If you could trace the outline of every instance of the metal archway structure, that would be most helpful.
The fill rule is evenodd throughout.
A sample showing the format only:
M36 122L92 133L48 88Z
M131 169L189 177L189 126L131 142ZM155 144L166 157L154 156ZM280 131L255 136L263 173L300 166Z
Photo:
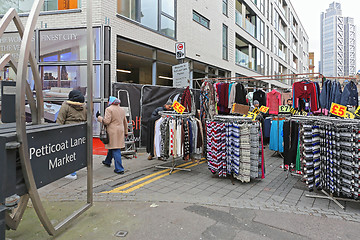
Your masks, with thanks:
M34 0L25 28L23 25L15 9L9 9L0 22L0 38L10 23L13 21L17 29L22 40L20 50L19 61L17 64L10 54L5 54L0 60L0 69L9 64L16 74L16 125L17 147L19 152L22 170L28 194L23 195L19 204L19 209L13 217L6 213L6 223L8 227L15 230L18 226L29 199L31 198L34 208L43 226L50 235L55 235L62 230L85 211L92 206L93 202L92 189L92 172L93 168L92 163L92 111L87 111L87 157L87 203L56 226L53 226L43 206L36 184L33 171L30 160L28 142L26 129L27 125L26 122L25 103L28 101L31 111L33 125L44 124L44 105L41 80L37 63L31 48L31 41L35 28L44 0ZM92 30L92 0L87 0L87 61L88 85L89 93L93 92L92 80L93 72L93 66L92 62L93 56L93 48L92 41L93 37ZM35 85L36 98L34 98L33 93L27 81L27 72L29 62L32 72ZM87 105L87 109L93 109L93 105L92 94L88 94Z

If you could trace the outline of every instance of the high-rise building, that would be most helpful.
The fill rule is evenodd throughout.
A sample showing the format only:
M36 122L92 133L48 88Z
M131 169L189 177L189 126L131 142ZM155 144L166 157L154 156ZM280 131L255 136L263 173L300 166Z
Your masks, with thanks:
M320 22L320 64L319 68L321 73L326 76L330 77L347 76L351 76L356 74L356 34L354 22L354 19L349 17L342 17L341 3L333 2L329 6L325 13L321 13Z

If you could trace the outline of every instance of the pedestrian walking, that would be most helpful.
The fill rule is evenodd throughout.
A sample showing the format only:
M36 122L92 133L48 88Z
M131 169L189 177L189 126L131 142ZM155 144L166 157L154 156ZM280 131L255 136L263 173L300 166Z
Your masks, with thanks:
M106 157L102 162L105 166L110 167L112 159L114 158L115 167L114 172L118 174L124 174L124 169L122 164L121 155L121 149L125 147L125 137L127 137L128 131L128 125L125 111L120 106L121 101L117 97L110 96L108 106L105 111L105 116L101 118L99 111L96 114L97 120L103 123L106 127L109 138L109 143L105 144L105 148L109 150Z
M80 91L76 90L72 90L69 94L68 96L68 100L63 102L63 103L59 111L57 118L56 123L64 125L65 124L71 124L75 123L86 122L87 120L87 114L85 102L85 99L83 95ZM75 172L64 177L67 179L76 180L77 178L77 173Z

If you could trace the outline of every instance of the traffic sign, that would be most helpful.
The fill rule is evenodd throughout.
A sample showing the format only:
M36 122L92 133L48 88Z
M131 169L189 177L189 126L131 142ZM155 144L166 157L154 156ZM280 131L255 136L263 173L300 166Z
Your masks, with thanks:
M185 43L183 42L177 42L179 43L175 43L175 49L176 59L185 59L186 55L185 54Z

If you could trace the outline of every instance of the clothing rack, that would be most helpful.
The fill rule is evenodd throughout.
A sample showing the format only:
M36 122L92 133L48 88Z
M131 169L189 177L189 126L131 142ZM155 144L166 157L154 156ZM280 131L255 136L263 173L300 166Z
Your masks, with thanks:
M344 127L353 128L352 132L357 133L360 128L360 120L356 119L340 119L332 117L319 116L303 117L295 116L291 118L295 120L303 121L308 124L322 124L328 126L332 126L336 128L339 127ZM328 192L323 188L329 187L326 182L330 180L326 179L320 179L320 183L326 185L321 185L321 193L324 195L306 194L306 197L326 199L331 200L341 208L344 209L346 208L337 200L356 202L360 201L357 199L347 198L335 196L334 193L338 194L347 195L343 193L344 189L342 188ZM340 176L340 179L344 178L344 175L341 174L334 177L336 178ZM344 169L344 165L339 165L340 169ZM357 143L357 138L355 133L355 137L354 139ZM359 179L352 179L359 182ZM325 129L320 126L320 130ZM342 181L342 184L339 186L344 186ZM339 179L333 181L340 181ZM314 183L314 189L316 186ZM325 166L328 167L327 163ZM355 132L353 131L355 127ZM331 127L329 130L331 131ZM355 149L357 148L355 145Z
M193 117L194 115L194 113L184 113L182 114L171 111L160 111L159 114L162 117L178 118L186 118ZM170 169L169 175L171 175L174 170L186 171L190 172L192 170L188 168L181 168L177 167L176 162L175 160L179 158L180 157L175 158L173 154L172 156L171 165L170 167L166 166L162 166L158 165L154 167L160 169Z

